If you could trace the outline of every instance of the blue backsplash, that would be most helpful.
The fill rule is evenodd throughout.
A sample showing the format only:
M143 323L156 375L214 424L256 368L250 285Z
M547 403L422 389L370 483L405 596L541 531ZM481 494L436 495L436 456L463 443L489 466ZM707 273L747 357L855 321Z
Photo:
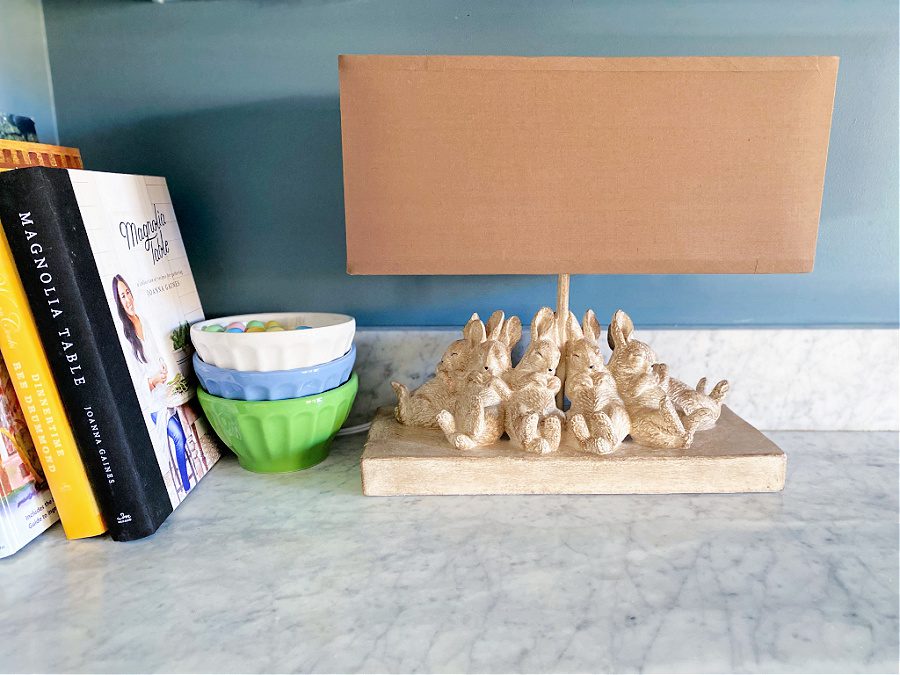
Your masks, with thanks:
M529 318L540 304L554 304L556 279L544 277L350 277L345 272L337 54L342 53L430 53L550 55L837 55L841 57L816 266L813 274L760 276L573 276L571 307L579 312L591 305L604 319L621 305L642 325L801 326L898 323L897 2L612 2L539 2L207 0L160 4L114 0L43 0L61 143L80 146L87 168L167 175L205 309L209 315L294 309L343 311L355 315L362 326L461 325L474 309L486 314L497 306Z

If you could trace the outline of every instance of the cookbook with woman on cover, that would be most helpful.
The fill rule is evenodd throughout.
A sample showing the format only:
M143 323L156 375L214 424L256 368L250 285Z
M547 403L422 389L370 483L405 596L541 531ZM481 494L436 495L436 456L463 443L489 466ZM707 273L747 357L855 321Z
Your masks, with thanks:
M161 178L87 171L33 168L0 175L0 215L86 467L113 538L125 540L146 536L154 532L218 459L217 447L195 400L188 326L204 316L165 180Z

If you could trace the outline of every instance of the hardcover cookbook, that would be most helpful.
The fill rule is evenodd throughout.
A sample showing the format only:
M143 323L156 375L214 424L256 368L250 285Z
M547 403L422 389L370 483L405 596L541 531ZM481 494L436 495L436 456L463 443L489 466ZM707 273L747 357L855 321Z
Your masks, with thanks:
M195 400L188 326L204 316L164 178L40 167L10 172L0 175L0 215L84 461L112 537L123 541L153 533L218 459L218 449Z

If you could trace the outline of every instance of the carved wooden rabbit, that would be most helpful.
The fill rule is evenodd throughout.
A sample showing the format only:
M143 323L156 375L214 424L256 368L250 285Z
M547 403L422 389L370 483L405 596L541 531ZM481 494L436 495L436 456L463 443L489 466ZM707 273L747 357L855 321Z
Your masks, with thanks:
M663 363L655 363L652 367L658 378L660 384L666 391L668 395L682 419L689 417L699 420L696 427L697 431L707 430L713 428L721 413L721 408L730 386L728 380L720 380L709 394L706 394L707 378L701 378L694 389L682 381L670 376L667 364ZM609 332L609 344L613 348L612 332ZM625 315L629 325L631 320Z
M694 435L707 412L701 410L680 416L666 389L668 384L667 369L664 364L656 364L656 355L648 345L633 338L633 324L629 316L619 309L614 315L609 328L609 340L614 352L607 367L613 375L631 422L631 436L636 442L650 447L665 448L688 448L692 443Z
M515 316L503 322L502 314L496 323L489 321L492 325L491 338L486 335L484 326L475 326L475 333L469 342L472 348L466 367L466 376L452 406L441 410L437 416L437 422L447 439L457 450L467 450L496 442L503 434L503 411L501 404L509 398L510 390L503 378L510 366L510 353L521 335L521 324Z
M398 421L407 425L420 427L439 428L436 415L443 409L452 409L462 385L465 381L470 360L475 347L484 339L485 329L476 312L463 329L463 338L455 341L447 348L437 367L435 376L423 384L411 394L405 385L392 381L391 385L398 397L398 404L395 409L395 416Z
M476 345L481 343L485 338L498 341L504 345L508 360L511 352L521 337L521 321L515 315L506 320L502 310L497 310L490 317L486 328L482 325L477 313L473 314L463 331L463 339L454 341L447 349L437 367L435 376L423 384L411 394L407 387L397 382L390 382L399 400L395 410L395 417L399 422L412 426L438 428L437 415L442 409L453 410L458 396L467 377L471 359Z
M505 428L512 441L531 453L544 454L557 450L561 440L563 413L556 407L555 396L561 386L560 380L554 374L560 359L560 351L557 340L556 321L552 310L545 307L536 314L531 325L531 342L518 365L508 373L506 379L512 392L505 406Z
M721 407L729 388L728 380L722 380L717 383L709 394L706 393L707 379L702 377L694 389L685 383L677 379L669 377L665 364L659 364L662 368L657 369L662 382L680 415L685 416L699 415L700 420L696 430L700 431L710 429L714 427L721 413Z
M565 393L571 404L566 414L569 428L585 451L600 454L609 454L616 449L630 432L630 420L623 401L619 394L612 374L606 369L598 342L601 330L593 310L587 310L580 327L573 313L569 312L567 325L566 372Z

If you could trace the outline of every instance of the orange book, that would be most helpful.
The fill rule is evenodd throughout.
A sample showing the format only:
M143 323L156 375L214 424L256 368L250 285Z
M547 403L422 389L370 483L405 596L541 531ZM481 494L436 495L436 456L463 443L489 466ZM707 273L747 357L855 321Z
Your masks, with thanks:
M98 535L106 531L96 499L90 485L42 345L27 298L2 227L0 227L0 351L10 372L11 380L22 409L67 537L73 539ZM44 155L55 157L76 157L80 166L80 155L76 149L0 140L0 160L10 146L36 146L40 165L44 165ZM0 161L0 171L6 169Z

